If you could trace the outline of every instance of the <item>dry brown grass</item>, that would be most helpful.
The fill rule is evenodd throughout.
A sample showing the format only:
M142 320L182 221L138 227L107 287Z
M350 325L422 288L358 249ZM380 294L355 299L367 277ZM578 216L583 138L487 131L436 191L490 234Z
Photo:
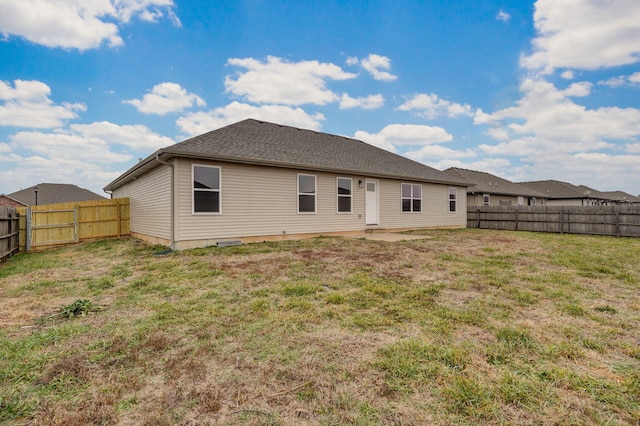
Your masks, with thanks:
M334 238L254 244L239 247L199 249L167 254L132 239L111 240L16 257L0 267L0 423L61 425L102 424L190 425L341 424L419 425L424 424L637 424L640 420L640 300L640 240L466 230L425 232L431 239L391 243ZM82 316L65 320L55 313L79 299L89 300L98 308Z

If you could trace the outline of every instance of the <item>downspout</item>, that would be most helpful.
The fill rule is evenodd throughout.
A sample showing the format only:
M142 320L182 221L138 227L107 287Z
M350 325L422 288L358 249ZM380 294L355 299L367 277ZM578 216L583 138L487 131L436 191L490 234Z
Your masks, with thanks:
M171 175L170 180L171 180L170 191L170 211L171 209L170 218L170 248L175 250L175 209L174 184L174 164L170 162L159 159L161 154L157 154L155 158L159 163L170 167L171 171Z

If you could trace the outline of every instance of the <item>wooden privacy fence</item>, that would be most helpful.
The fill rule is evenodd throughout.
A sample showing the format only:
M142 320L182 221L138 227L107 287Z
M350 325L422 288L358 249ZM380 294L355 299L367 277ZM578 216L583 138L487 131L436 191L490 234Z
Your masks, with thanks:
M41 249L62 244L76 243L80 241L91 239L122 236L130 233L130 205L128 197L119 199L97 200L69 203L52 204L18 208L20 215L20 250L29 250Z
M472 228L528 231L579 234L604 235L613 236L640 237L640 205L620 205L617 206L469 206L467 210L467 227Z
M11 255L15 252L19 250L19 217L15 208L11 207L6 207L0 207L0 261Z

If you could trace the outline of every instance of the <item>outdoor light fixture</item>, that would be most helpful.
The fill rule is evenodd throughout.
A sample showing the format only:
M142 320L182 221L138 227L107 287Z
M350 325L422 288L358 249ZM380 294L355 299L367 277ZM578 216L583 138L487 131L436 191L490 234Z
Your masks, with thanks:
M35 204L37 207L38 203L38 188L37 185L34 189L35 195Z
M358 184L359 188L363 188L363 180L358 180Z

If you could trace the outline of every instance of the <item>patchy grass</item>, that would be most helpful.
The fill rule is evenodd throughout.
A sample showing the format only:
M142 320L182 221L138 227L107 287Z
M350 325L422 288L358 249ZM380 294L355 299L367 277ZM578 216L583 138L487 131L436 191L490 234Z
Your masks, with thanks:
M634 239L472 230L418 231L432 238L392 243L336 238L321 238L173 252L132 239L107 240L15 257L0 265L0 424L84 424L236 424L240 425L329 424L470 424L638 424L640 420L640 267L640 240Z

